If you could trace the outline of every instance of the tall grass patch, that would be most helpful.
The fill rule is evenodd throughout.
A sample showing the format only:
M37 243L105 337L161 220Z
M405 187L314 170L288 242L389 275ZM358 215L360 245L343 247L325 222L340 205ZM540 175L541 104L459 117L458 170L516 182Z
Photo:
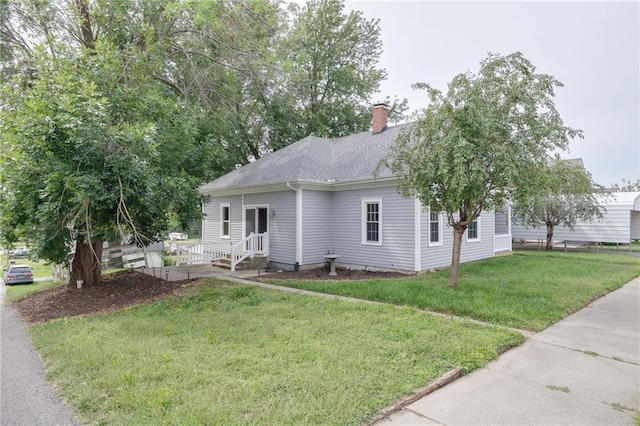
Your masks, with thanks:
M461 265L459 286L455 290L448 287L449 273L447 269L408 278L353 281L311 281L279 280L272 283L286 286L413 307L472 318L506 326L538 331L543 329L605 294L621 286L640 274L640 257L628 255L574 253L528 252L517 252L510 256L494 258Z
M518 345L524 340L521 335L507 330L437 317L411 309L355 303L280 292L247 286L222 285L212 280L197 294L130 308L117 313L79 318L66 318L32 327L34 343L46 361L49 378L58 385L84 422L104 424L363 424L380 410L458 365L470 372L496 358L498 350Z

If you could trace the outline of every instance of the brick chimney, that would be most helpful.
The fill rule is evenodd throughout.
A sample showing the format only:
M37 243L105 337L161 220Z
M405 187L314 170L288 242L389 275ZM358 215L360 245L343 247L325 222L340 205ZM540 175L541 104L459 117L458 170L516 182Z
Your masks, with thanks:
M373 105L372 124L372 133L375 134L381 133L383 131L387 128L388 116L389 106L385 103L378 103Z

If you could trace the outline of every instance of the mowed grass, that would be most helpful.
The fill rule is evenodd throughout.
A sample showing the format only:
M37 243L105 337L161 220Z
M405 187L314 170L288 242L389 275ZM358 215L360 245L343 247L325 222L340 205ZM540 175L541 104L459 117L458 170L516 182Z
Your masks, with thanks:
M7 291L4 299L8 302L19 299L57 285L63 284L63 281L56 281L49 280L45 281L36 281L32 284L23 284L7 286ZM38 278L45 277L50 277L52 274L52 269L51 264L41 261L37 261L27 258L15 258L13 259L9 259L11 263L20 264L25 264L30 265L34 273L34 277ZM1 255L0 256L0 269L3 271L1 275L3 278L5 269L8 265L7 262L6 253Z
M333 294L408 306L471 318L511 327L539 331L581 308L590 302L619 287L640 274L640 257L627 255L522 251L511 255L461 265L458 288L454 289L448 288L449 268L409 278L359 281L307 281L279 280L272 283L286 286Z
M66 281L62 280L48 280L44 281L35 281L31 284L20 284L8 286L6 288L6 293L5 298L6 302L14 301L28 296L46 289L60 285L67 285Z
M519 345L524 337L512 331L434 316L414 309L342 301L219 282L209 280L196 294L168 299L106 315L61 319L32 327L34 344L45 360L49 378L59 387L85 423L114 425L209 424L315 424L335 425L361 424L369 420L380 410L457 366L469 372L496 358L499 350Z
M47 277L52 275L52 268L51 264L41 260L37 261L29 258L12 258L8 260L13 264L25 264L31 266L35 277ZM7 254L0 254L0 268L5 269L8 265L7 258Z

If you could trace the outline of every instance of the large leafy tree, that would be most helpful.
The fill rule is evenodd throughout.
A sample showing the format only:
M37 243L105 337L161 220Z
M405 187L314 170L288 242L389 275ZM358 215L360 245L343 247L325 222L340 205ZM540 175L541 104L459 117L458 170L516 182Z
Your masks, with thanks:
M244 99L244 108L239 108L230 115L230 121L237 124L235 128L247 143L249 158L258 158L264 154L281 148L310 134L323 137L337 137L368 130L371 123L371 101L386 73L378 64L382 49L378 20L367 20L359 11L345 12L343 0L311 0L303 5L292 3L288 10L289 23L281 27L270 55L263 58L267 63L263 74L246 74L238 92L239 99ZM391 120L399 119L406 108L406 103L394 100L391 110Z
M591 175L580 165L565 161L554 161L544 167L537 178L532 176L532 179L537 179L536 188L539 188L539 192L516 204L513 209L514 221L530 227L546 226L546 250L552 250L554 228L559 225L573 229L576 223L589 221L602 218L603 214L603 209L598 198L598 191L601 199L605 198L606 194L602 193L602 187L593 182Z
M121 79L126 60L119 53L97 43L92 54L69 57L59 50L56 59L43 52L35 55L28 84L19 76L2 88L3 108L0 112L1 175L0 182L5 196L0 204L3 237L8 240L16 235L6 234L20 229L33 244L41 257L66 264L68 251L75 245L70 283L82 279L88 286L100 282L102 242L123 234L131 235L142 246L157 238L167 227L167 211L173 207L187 216L195 214L193 205L197 205L195 177L179 171L186 160L183 155L195 141L185 106L167 94L167 87L142 74L128 74L130 80L137 76L138 81L124 83ZM175 191L185 191L191 195L174 196Z
M548 151L566 148L571 137L580 136L581 132L565 126L553 102L555 88L561 86L560 82L550 75L536 73L535 66L519 52L504 56L492 54L482 61L478 74L469 72L455 76L444 93L422 83L416 87L427 89L430 102L415 122L398 138L386 162L389 167L399 178L399 190L404 197L415 197L435 211L444 211L454 232L450 281L451 288L457 286L461 247L464 234L469 224L476 220L483 210L490 210L502 205L508 200L524 199L536 190L530 178L533 172L546 162Z
M102 240L113 239L116 233L131 235L140 246L158 238L167 228L168 216L177 217L184 226L200 216L197 186L235 165L234 157L225 155L226 147L221 137L224 121L209 108L216 95L222 98L230 70L238 67L245 52L232 41L244 33L240 29L260 21L261 7L269 2L201 2L189 5L170 1L133 2L129 0L53 2L9 1L2 15L3 47L7 48L13 63L2 71L15 77L2 88L0 176L3 197L0 201L0 232L4 240L29 239L41 258L66 263L69 250L75 246L70 284L81 278L88 285L99 283ZM213 9L216 14L204 16Z
M226 1L212 0L177 1L171 0L0 0L1 74L10 79L1 89L0 132L0 237L7 242L28 238L41 257L63 263L74 245L72 284L80 278L88 285L99 281L101 241L120 233L131 234L140 246L158 237L167 226L168 217L184 226L200 216L197 186L235 167L312 133L324 136L336 136L369 128L369 101L386 73L375 66L381 52L378 24L357 13L344 14L342 0L319 0L284 11L275 0Z

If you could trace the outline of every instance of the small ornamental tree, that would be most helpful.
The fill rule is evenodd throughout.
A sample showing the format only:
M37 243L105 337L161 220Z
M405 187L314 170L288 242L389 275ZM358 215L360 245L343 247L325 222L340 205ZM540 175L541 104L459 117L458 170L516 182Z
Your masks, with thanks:
M533 227L546 226L546 250L552 250L553 235L555 226L561 225L573 229L577 221L589 221L602 218L604 209L599 203L595 191L603 189L593 182L591 175L580 166L564 161L554 161L543 169L536 186L541 191L527 199L516 204L513 210L514 222ZM605 198L607 194L601 193L600 197Z
M491 54L483 61L477 74L469 72L455 76L444 93L420 82L413 87L427 90L430 102L412 125L398 137L388 157L383 161L399 179L399 191L405 197L416 197L433 211L445 211L454 233L450 281L450 287L457 287L461 248L464 234L469 224L478 218L483 210L500 207L508 200L524 199L537 190L531 182L531 174L546 162L548 151L567 148L570 138L581 135L581 131L565 126L554 104L554 89L563 85L552 76L537 73L533 64L519 52L504 56Z

